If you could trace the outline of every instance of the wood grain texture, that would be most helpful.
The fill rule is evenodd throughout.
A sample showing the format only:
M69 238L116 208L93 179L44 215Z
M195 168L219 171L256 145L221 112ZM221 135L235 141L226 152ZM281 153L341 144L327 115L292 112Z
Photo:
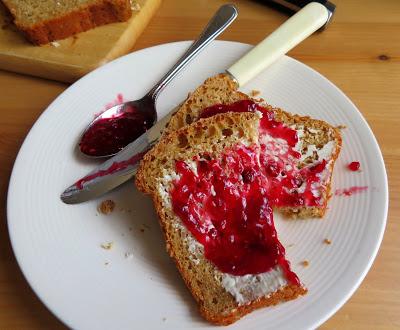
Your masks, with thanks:
M35 46L29 43L16 29L11 22L0 2L0 69L23 73L66 82L72 82L101 65L117 57L127 53L132 47L151 19L160 5L161 0L136 0L142 10L133 12L132 18L126 22L109 24L76 35L72 37L42 46Z
M399 138L400 114L400 2L396 0L333 0L337 6L337 12L332 23L326 31L314 35L290 52L291 56L302 61L327 77L346 93L358 107L368 121L380 144L385 160L388 173L390 190L390 206L388 222L382 246L376 260L361 286L346 304L320 328L325 329L400 329L400 282L398 278L400 271L400 146ZM0 174L1 210L0 235L0 329L60 329L65 328L41 303L26 283L14 259L7 231L5 209L7 186L13 163L21 144L29 129L48 104L68 86L62 84L31 77L0 71L0 144ZM216 9L226 1L212 0L193 1L179 0L164 0L160 9L145 31L137 41L134 50L168 42L193 39ZM240 13L237 20L221 38L256 44L288 17L269 8L259 2L242 0L233 2L238 5Z

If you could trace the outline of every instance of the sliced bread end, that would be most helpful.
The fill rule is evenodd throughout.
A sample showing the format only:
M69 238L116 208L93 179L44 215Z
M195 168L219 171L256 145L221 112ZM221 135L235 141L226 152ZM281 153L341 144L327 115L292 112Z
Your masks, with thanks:
M132 14L131 4L129 0L117 0L113 1L107 0L97 0L89 1L76 8L67 8L45 18L39 17L35 20L35 10L40 10L40 6L34 6L29 3L25 4L21 1L11 0L2 0L14 18L14 22L17 27L31 43L38 45L46 44L53 41L66 38L78 33L103 25L116 22L120 22L128 20ZM27 6L27 8L21 8L21 6Z

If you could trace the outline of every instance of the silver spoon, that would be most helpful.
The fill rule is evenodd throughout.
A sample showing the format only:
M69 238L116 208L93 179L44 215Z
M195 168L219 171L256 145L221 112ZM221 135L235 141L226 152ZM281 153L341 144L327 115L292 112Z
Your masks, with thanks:
M93 120L82 134L79 144L79 149L83 154L92 158L110 157L114 155L131 142L141 135L157 121L157 115L155 103L160 93L181 70L213 40L225 30L233 21L237 16L237 10L233 4L228 4L220 7L198 38L178 61L145 96L138 100L126 102L108 109ZM131 138L126 140L124 134L128 134Z

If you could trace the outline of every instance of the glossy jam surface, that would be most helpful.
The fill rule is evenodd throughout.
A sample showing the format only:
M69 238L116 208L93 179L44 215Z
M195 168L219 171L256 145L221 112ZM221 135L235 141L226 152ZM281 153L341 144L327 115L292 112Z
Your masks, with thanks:
M285 257L285 250L278 240L273 220L273 214L265 186L268 179L261 168L258 161L258 154L254 148L239 146L232 150L229 150L217 160L206 158L193 160L195 168L182 161L177 161L176 169L179 179L175 180L171 192L172 207L175 212L194 236L204 247L205 257L214 263L221 271L235 275L256 274L268 271L276 265L280 265L284 271L287 279L292 283L299 283L295 274L291 272Z
M145 131L153 125L153 119L142 112L136 111L133 107L128 111L123 113L109 118L102 118L96 121L85 133L82 137L80 144L80 150L84 153L91 156L100 156L113 154L118 152L145 132Z
M360 162L356 161L349 163L347 167L348 167L349 170L354 171L358 171L360 168Z
M204 109L202 111L200 115L200 118L207 118L213 116L217 114L229 112L254 112L261 109L259 105L254 102L250 100L241 100L243 101L238 101L232 104L227 105L223 104L217 104Z
M274 119L274 112L246 99L230 105L217 105L204 109L200 117L204 118L227 112L253 112L258 111L262 113L259 131L259 146L247 147L240 144L222 154L217 160L206 157L193 159L192 164L176 161L176 172L179 178L174 181L170 192L173 210L198 241L204 246L205 257L215 264L221 271L235 275L256 274L268 271L278 264L282 267L289 282L298 283L296 275L291 272L285 257L285 250L278 240L273 220L272 207L283 207L322 206L322 182L327 172L327 161L323 159L301 166L301 154L297 151L299 142L297 131Z
M296 150L296 146L299 141L297 131L275 120L273 112L257 104L250 100L243 100L229 105L215 105L203 110L201 114L202 118L210 117L219 113L232 112L253 112L258 111L262 113L262 118L260 124L260 136L261 154L260 161L268 179L265 187L268 191L268 195L272 206L290 206L294 207L299 206L321 206L321 179L327 165L326 161L322 160L311 166L307 166L300 169L298 165L301 154Z

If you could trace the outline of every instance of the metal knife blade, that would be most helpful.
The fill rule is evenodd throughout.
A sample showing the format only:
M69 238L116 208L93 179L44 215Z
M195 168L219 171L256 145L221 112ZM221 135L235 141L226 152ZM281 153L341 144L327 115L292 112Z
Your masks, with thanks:
M156 124L137 139L131 143L113 157L107 160L85 176L69 187L62 193L60 197L63 202L67 204L74 204L84 202L99 196L109 191L130 179L134 176L138 168L139 162L144 155L158 140L162 132L172 115L178 108L174 108L173 110L160 120Z

